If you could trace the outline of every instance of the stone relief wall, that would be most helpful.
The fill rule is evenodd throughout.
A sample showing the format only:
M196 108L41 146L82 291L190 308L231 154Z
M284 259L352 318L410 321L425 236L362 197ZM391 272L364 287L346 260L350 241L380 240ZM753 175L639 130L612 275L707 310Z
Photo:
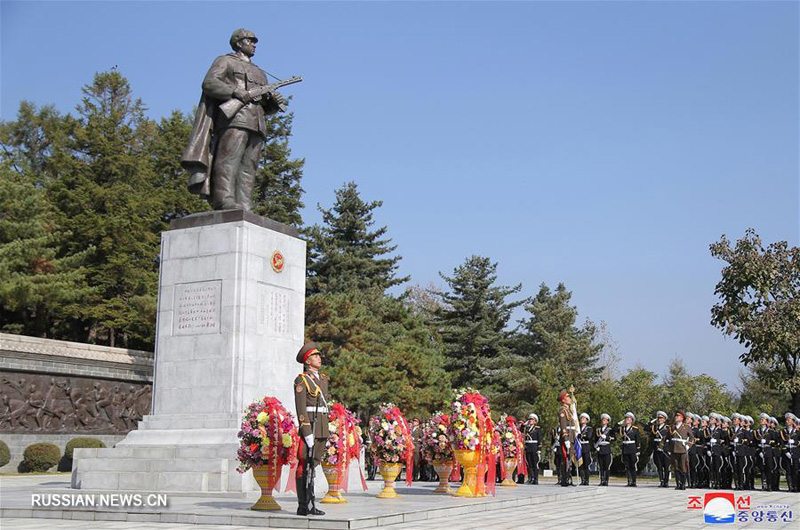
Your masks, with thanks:
M60 377L43 374L0 372L0 430L4 432L21 433L87 433L108 434L125 433L136 428L139 421L150 411L151 399L151 384L99 380L80 377Z

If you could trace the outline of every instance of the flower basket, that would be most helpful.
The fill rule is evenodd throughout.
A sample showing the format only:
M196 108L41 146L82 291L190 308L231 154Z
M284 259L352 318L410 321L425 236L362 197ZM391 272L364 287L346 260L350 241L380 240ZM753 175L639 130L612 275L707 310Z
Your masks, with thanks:
M443 494L452 494L449 484L449 477L453 467L454 455L448 435L448 430L450 423L450 416L438 411L422 426L421 447L421 452L424 459L432 464L439 478L439 484L433 492Z
M354 459L359 459L361 452L361 438L362 432L358 420L353 413L339 403L332 403L329 412L329 434L322 460L323 470L329 485L328 494L322 499L321 503L346 503L346 499L341 495L340 488L346 490L346 485L349 474L349 463ZM362 473L362 487L366 492L367 488Z
M490 492L495 495L494 487L496 459L500 449L500 440L490 416L491 412L487 399L474 389L459 389L451 406L451 421L448 434L458 462L464 467L464 480L456 495L473 497L486 496L487 484ZM475 451L474 455L469 453Z
M254 402L245 410L239 434L240 446L237 452L239 464L237 471L243 473L252 468L254 476L261 489L261 496L251 509L256 510L277 510L281 508L272 496L272 491L280 482L281 472L284 465L297 466L297 454L299 446L299 437L293 417L276 398L268 396Z
M380 468L381 474L384 479L384 490L377 496L381 498L392 498L398 496L394 490L394 480L402 468L402 463L406 462L406 478L408 486L412 484L414 446L408 425L398 407L390 403L382 405L379 414L370 418L369 429L369 434L372 440L371 449L373 459Z
M517 426L515 418L503 413L496 427L497 434L500 440L502 451L502 456L504 460L501 470L503 480L500 486L511 487L516 487L517 485L512 478L515 467L518 473L527 475L526 463L524 456L524 444L522 435Z

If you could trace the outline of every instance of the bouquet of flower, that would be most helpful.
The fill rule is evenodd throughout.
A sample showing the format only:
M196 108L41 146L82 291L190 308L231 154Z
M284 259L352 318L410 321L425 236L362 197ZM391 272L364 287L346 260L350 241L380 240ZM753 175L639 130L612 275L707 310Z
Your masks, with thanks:
M451 406L451 423L448 433L453 448L461 450L477 450L480 454L479 459L488 471L488 476L485 483L494 495L494 487L496 458L501 449L500 437L495 430L495 425L491 418L491 411L487 399L477 391L471 388L457 390L455 399ZM482 480L479 472L479 488Z
M359 458L361 451L361 438L362 432L359 425L360 421L356 418L354 414L339 403L332 403L329 412L329 435L326 445L326 450L322 462L334 466L346 466L350 460Z
M448 435L448 429L450 425L450 416L441 412L437 412L422 426L421 447L421 452L424 459L429 462L439 461L444 462L448 461L453 462L453 452Z
M511 416L503 413L496 427L496 431L500 438L502 449L503 457L516 459L524 453L522 436L516 424L516 420Z
M399 463L405 461L407 481L410 486L411 482L414 449L413 442L408 425L398 407L391 403L383 403L380 409L379 414L370 418L369 433L372 441L371 451L376 464L385 463Z
M237 470L242 474L252 467L270 465L274 465L279 470L285 464L296 464L299 445L299 438L293 415L286 410L278 399L268 396L254 402L248 406L244 413L240 430L238 434L240 445L237 454L239 465Z

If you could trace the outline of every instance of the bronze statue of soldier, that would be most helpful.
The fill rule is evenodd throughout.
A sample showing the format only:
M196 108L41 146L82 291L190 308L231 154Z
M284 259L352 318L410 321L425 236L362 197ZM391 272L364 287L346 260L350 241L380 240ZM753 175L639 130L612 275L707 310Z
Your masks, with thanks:
M266 116L285 109L285 100L277 91L271 90L259 95L260 90L268 86L266 73L252 62L258 40L252 30L236 29L229 40L233 52L215 59L202 82L202 95L196 114L193 130L181 161L182 166L190 172L189 191L210 199L214 210L240 209L250 211L257 167L266 137ZM232 113L224 112L222 106L232 101L237 102Z

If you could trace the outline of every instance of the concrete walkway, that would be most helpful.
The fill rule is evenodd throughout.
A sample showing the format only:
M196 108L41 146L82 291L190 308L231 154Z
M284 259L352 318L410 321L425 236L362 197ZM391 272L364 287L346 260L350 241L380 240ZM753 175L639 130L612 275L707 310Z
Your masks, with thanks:
M328 515L318 518L302 518L292 515L295 506L293 496L282 494L275 496L285 509L278 513L251 512L249 508L255 498L242 499L170 496L168 507L151 509L31 508L31 495L35 493L79 493L65 488L69 484L60 477L0 477L0 515L3 529L106 529L111 530L224 528L229 530L268 526L274 528L366 528L380 526L398 530L479 529L602 529L639 528L646 529L719 527L703 523L703 510L687 509L690 496L703 496L704 490L679 491L657 488L654 483L642 482L636 490L613 482L609 488L584 487L560 488L548 480L537 486L521 486L517 488L498 488L498 496L484 499L463 499L431 495L433 484L423 483L413 488L397 488L404 498L395 500L381 500L373 497L381 484L371 481L369 493L350 493L348 505L322 505ZM760 505L788 505L792 512L792 521L734 523L726 527L759 528L799 528L800 495L786 492L758 492L748 492L753 511Z

